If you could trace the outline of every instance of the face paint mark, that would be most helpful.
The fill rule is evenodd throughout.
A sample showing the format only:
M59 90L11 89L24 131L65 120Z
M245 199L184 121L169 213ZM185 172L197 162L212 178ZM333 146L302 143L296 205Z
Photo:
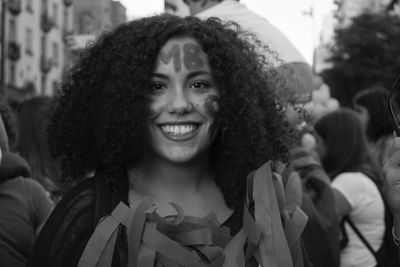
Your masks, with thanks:
M159 56L159 60L163 63L167 65L171 60L172 59L173 59L173 63L174 65L175 71L179 72L181 69L182 62L181 64L181 62L180 49L177 43L176 45L175 43L168 53L162 52L161 52Z
M204 64L205 64L203 60L200 56L203 52L201 48L197 44L191 43L185 43L183 47L184 56L183 58L183 62L187 70L194 70L203 68Z
M219 99L219 97L215 95L210 95L205 99L204 106L206 111L209 116L214 117L215 117L219 109L219 103L218 105Z
M205 110L207 114L211 117L215 118L217 113L219 109L219 97L216 95L210 95L205 99L204 106ZM212 140L213 142L218 133L220 128L216 120L213 124L209 129L209 134L211 142Z

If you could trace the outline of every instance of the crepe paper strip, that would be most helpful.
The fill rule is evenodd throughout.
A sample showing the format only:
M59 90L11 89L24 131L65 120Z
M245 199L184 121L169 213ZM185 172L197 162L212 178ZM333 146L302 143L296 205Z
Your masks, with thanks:
M301 179L298 173L299 172L292 172L289 177L286 186L286 195L287 205L295 204L299 206L301 206L302 200L302 184Z
M272 179L275 191L275 195L278 202L279 211L280 210L281 210L287 206L286 193L284 189L283 181L282 180L282 176L276 173L272 172Z
M169 238L157 230L150 227L145 227L143 232L142 241L151 248L157 252L177 263L184 266L193 266L202 259L194 251L190 251L182 246L177 242Z
M287 223L285 226L285 230L288 242L289 245L291 249L297 244L295 243L300 243L300 241L301 235L305 228L307 223L308 218L306 214L297 206L296 205L292 205L287 208L293 210L294 210L293 214L291 218Z
M243 228L246 234L246 235L250 241L251 242L256 245L258 244L261 234L261 226L257 225L255 221L251 215L250 214L247 208L245 206L244 210L243 219Z
M162 255L157 253L157 266L164 267L182 267L182 266L175 262Z
M170 205L175 208L176 212L177 212L177 216L175 216L175 219L173 223L172 221L172 224L177 225L181 223L183 221L184 217L184 213L183 208L182 208L178 205L174 203L170 202L169 203ZM167 218L170 216L165 217Z
M279 161L275 161L272 163L273 167L272 165L272 170L276 173L280 175L284 172L286 168L286 164L283 163Z
M142 243L140 247L139 252L138 258L137 267L143 267L154 266L156 257L156 252L150 248L146 245Z
M145 197L138 205L136 209L133 214L130 224L129 224L127 236L128 236L128 266L136 266L138 261L138 257L140 244L144 227L145 227L147 213L144 212L149 209L154 204L151 200ZM129 213L132 213L131 209Z
M225 229L220 228L212 229L212 234L215 247L216 246L218 246L222 248L225 248L227 244L231 241L232 237L230 233L230 231L228 227L222 227Z
M223 267L241 267L245 266L245 260L243 251L244 247L244 245L246 242L246 235L243 229L241 229L233 238L224 249L225 255L225 260L222 266Z
M103 267L111 264L119 227L121 224L127 227L128 243L128 265L142 267L146 266L179 267L183 266L194 267L249 267L257 266L257 261L261 266L276 267L293 267L290 252L293 258L297 259L301 257L300 236L307 220L302 214L299 208L295 206L286 207L283 185L280 176L275 174L271 170L271 165L269 161L247 177L247 191L244 210L244 228L237 233L230 241L229 229L225 227L220 228L214 214L210 214L205 218L197 218L183 215L183 210L177 205L169 203L177 211L177 215L165 218L158 216L154 203L149 199L144 199L134 211L121 202L117 206L112 213L99 223L88 243L81 258L79 267ZM281 220L282 213L285 218L285 232ZM290 239L290 250L286 238L286 234Z
M110 267L112 263L114 250L115 248L116 241L118 234L118 226L114 231L109 240L99 259L97 265L96 263L96 267Z
M280 180L280 176L271 172L271 163L267 162L258 169L254 175L254 181L253 192L255 204L255 221L259 224L263 225L264 231L258 246L260 253L261 262L259 262L262 266L275 267L292 267L293 265L289 248L287 242L280 215L280 208L279 204L286 204L284 200L278 203L278 194L284 193L282 180ZM267 234L271 234L271 236L267 236Z
M168 234L169 237L174 240L184 245L213 245L212 231L209 229L195 229L197 230L189 231L179 232Z
M253 207L254 203L253 191L254 181L254 173L256 172L253 172L249 174L247 178L247 193L245 199L245 208L246 206L249 210L250 214L254 217L254 211Z
M83 252L78 264L78 267L95 267L112 234L116 231L119 223L115 218L111 216L107 216L100 224L98 224L94 232L88 242Z
M186 224L190 224L194 226L199 226L203 228L206 227L216 228L220 228L218 221L214 218L214 215L212 215L208 214L206 217L202 218L200 218L192 216L186 216L184 217L184 221Z
M130 223L132 219L133 214L132 209L122 202L119 202L115 209L111 212L111 216L115 218L118 222L126 226L128 226Z
M222 257L223 258L225 258L224 254L224 250L220 247L214 246L197 246L196 249L202 253L207 259L209 262L213 262Z
M212 267L221 267L223 263L225 260L225 256L223 255L221 256L218 258L217 258L212 262L211 263L209 266Z
M259 253L257 250L259 248L253 243L247 243L247 245L245 253L245 261L246 263L250 261L251 261L252 258L255 257L257 262L260 262Z

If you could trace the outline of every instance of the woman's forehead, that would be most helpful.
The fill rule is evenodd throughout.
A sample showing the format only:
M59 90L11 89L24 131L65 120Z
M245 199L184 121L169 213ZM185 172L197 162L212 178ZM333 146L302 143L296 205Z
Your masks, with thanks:
M167 41L161 48L156 61L156 66L164 66L172 64L176 72L180 71L184 68L189 71L200 70L209 68L208 61L208 56L203 50L200 43L195 39L191 37L180 37L176 38L173 38Z

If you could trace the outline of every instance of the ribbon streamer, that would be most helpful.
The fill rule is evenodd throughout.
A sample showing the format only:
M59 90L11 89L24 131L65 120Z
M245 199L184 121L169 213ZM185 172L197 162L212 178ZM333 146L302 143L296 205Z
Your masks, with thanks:
M184 216L182 208L173 203L169 203L176 211L176 215L163 217L157 214L157 207L151 199L143 199L133 210L121 202L115 208L111 214L100 221L86 246L77 267L111 267L114 249L118 236L120 227L126 227L128 243L128 266L145 267L149 266L176 267L186 266L193 267L250 267L254 266L283 267L302 266L293 264L292 259L300 259L301 255L301 236L307 221L307 217L295 203L287 204L282 182L279 175L274 174L271 170L271 165L269 161L247 177L247 192L244 204L243 227L234 237L230 236L228 227L220 227L213 212L204 218ZM292 200L298 199L295 194L297 190L287 190Z

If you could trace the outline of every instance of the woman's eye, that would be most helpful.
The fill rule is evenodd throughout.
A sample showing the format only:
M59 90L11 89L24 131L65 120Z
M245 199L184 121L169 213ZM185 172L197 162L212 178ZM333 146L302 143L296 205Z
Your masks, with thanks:
M154 91L159 91L163 89L165 87L163 83L159 82L152 82L151 89Z
M192 83L190 87L190 88L199 89L206 88L210 87L210 83L203 81L198 81L193 83Z

